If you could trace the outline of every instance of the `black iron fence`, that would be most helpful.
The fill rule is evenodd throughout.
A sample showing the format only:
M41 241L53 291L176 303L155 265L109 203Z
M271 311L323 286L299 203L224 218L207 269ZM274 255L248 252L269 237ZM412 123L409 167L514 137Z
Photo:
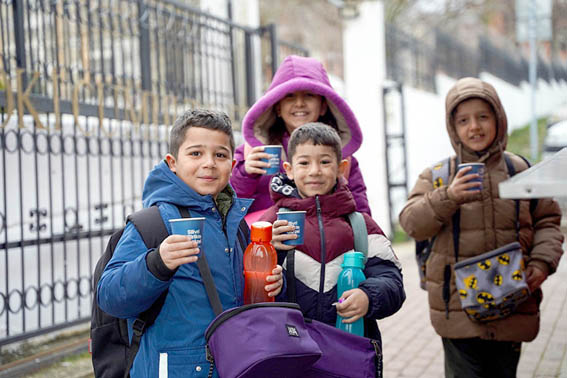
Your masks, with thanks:
M436 92L435 77L436 72L442 72L453 78L459 78L467 76L478 76L480 72L487 72L516 86L529 81L529 63L524 57L509 50L498 47L485 38L480 38L477 47L473 48L467 46L453 37L437 30L429 41L415 38L392 25L386 25L386 63L387 77L393 81L429 91ZM550 64L539 58L537 74L540 79L547 81L567 81L567 66L554 62Z
M392 25L386 25L385 41L386 43L386 71L388 79L414 87L431 91L435 91L435 84L436 62L435 51L427 44L413 37Z
M92 272L110 234L122 226L126 215L141 207L141 191L146 174L167 152L168 125L185 109L200 106L227 111L237 128L244 113L281 59L289 53L308 55L304 49L278 40L274 27L251 29L172 1L140 0L100 1L0 0L0 273L0 346L82 322L90 318L92 295Z

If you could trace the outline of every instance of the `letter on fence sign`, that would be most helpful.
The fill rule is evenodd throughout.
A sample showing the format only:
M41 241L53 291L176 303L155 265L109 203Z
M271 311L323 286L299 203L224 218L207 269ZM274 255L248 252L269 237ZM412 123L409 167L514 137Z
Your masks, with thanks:
M0 75L2 79L2 80L5 84L5 92L7 107L6 112L7 116L6 120L2 123L1 127L4 128L7 124L11 117L14 109L14 102L10 79L6 77L6 72L2 69L0 69Z
M19 128L24 128L23 119L24 110L24 106L26 107L36 123L36 127L43 129L46 129L40 120L37 112L33 106L30 100L29 95L32 89L39 77L39 72L33 72L32 79L29 83L25 91L23 91L22 84L22 74L26 71L20 67L17 71L17 96L18 118L18 124Z

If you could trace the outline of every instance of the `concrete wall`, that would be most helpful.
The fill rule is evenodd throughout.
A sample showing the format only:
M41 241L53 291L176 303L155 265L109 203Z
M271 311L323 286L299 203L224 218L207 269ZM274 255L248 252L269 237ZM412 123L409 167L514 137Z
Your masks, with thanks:
M438 93L433 93L405 86L403 90L405 100L406 136L408 179L408 192L412 189L420 173L427 167L455 153L447 135L445 119L445 96L456 80L439 73L436 77ZM497 90L507 114L510 132L529 123L531 119L530 87L528 83L523 83L519 86L512 85L487 73L481 73L480 78L492 84ZM567 82L554 82L549 83L539 80L536 98L536 111L538 118L548 116L563 105L567 104ZM370 190L382 191L387 182L385 174L379 179L367 183ZM394 213L398 214L406 200L394 198ZM377 120L380 130L383 126L382 120ZM388 109L388 113L399 111L395 108ZM366 172L362 171L366 178ZM396 115L391 118L400 117Z
M445 95L456 80L443 75L436 75L438 94L427 92L405 86L404 91L406 106L406 140L408 152L409 185L411 190L420 172L428 165L432 164L454 153L446 132L445 117ZM481 73L480 78L492 84L497 91L507 114L510 132L529 123L531 119L530 94L530 87L526 82L517 87L487 73ZM537 117L547 116L567 102L567 82L554 82L550 83L540 80L536 99Z
M382 88L388 85L385 79L385 62L383 12L383 4L379 2L363 2L360 6L360 15L356 20L344 20L343 44L345 72L344 92L345 98L356 114L364 134L364 143L355 155L359 162L368 189L367 193L374 218L386 232L390 233L386 170L384 159L385 153L384 126L383 115L385 110L389 120L401 120L400 105L388 105L386 110L382 109ZM457 80L439 73L436 77L437 94L410 87L403 87L405 106L407 163L408 167L408 191L412 188L419 174L425 167L445 158L454 153L446 131L445 120L445 95ZM481 73L480 78L492 84L496 89L507 112L509 124L509 132L530 122L531 118L530 85L524 81L520 86L515 86L487 73ZM546 82L539 79L536 104L538 117L547 116L567 102L567 82ZM394 198L394 211L396 215L405 202L405 198ZM397 167L403 162L393 161L392 166Z
M382 103L382 84L385 79L385 49L383 16L384 12L382 2L362 2L360 6L360 16L353 20L344 20L343 48L345 81L345 98L354 111L363 132L364 140L362 145L355 155L358 160L368 189L367 194L374 219L382 226L385 232L389 234L389 210L387 204L387 188L384 183L386 169L384 159L384 135L382 125L383 114Z

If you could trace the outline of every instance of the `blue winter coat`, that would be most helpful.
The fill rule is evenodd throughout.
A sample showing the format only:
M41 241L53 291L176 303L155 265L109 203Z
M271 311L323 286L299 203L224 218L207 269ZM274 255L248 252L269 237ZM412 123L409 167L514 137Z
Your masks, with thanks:
M205 346L204 331L214 318L197 265L193 263L181 265L169 279L161 280L148 267L148 257L153 250L147 250L138 232L132 224L128 224L116 248L113 256L103 273L98 286L98 302L102 310L114 316L128 319L130 337L132 333L132 322L138 314L149 308L165 289L169 289L164 305L154 324L143 335L140 348L131 370L131 377L157 377L166 369L168 378L183 377L206 377L210 366L205 357ZM150 173L145 183L143 194L144 208L157 204L170 234L169 219L181 217L175 205L186 206L193 217L205 217L202 253L206 254L223 309L243 305L243 253L238 242L237 234L239 224L247 212L253 200L233 198L232 206L227 214L224 224L211 195L202 196L191 189L169 169L163 160Z

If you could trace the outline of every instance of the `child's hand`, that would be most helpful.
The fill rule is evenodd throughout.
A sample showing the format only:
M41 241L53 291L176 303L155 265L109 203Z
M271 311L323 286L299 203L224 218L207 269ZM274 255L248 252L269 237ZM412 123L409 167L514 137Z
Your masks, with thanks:
M266 281L271 284L266 285L264 289L268 292L268 296L273 297L277 296L281 291L283 284L283 277L282 273L283 269L279 264L272 271L272 275L266 277Z
M291 250L295 246L283 244L283 241L288 240L297 239L299 235L293 234L287 234L295 230L295 226L289 225L287 220L277 220L273 223L272 232L272 244L276 249L281 250Z
M474 201L479 199L480 191L482 187L482 183L475 181L469 181L481 177L477 174L467 174L473 167L466 167L461 169L456 173L455 177L447 189L447 194L450 199L460 204ZM476 189L473 191L468 189Z
M270 155L264 152L264 146L258 146L251 149L250 153L246 156L245 161L245 170L248 175L256 174L262 175L267 173L265 169L270 166L268 162L260 160L263 159L269 159Z
M342 299L342 302L337 304L336 307L338 315L344 318L342 323L352 323L365 316L368 311L369 300L365 292L360 289L356 288L344 292L339 301Z
M159 253L163 262L170 270L174 270L179 266L186 263L192 263L197 261L198 257L196 255L201 251L197 247L197 242L190 239L189 236L181 235L170 235L159 245Z
M528 265L525 272L526 278L526 282L531 292L532 292L539 288L544 281L545 281L547 277L547 273L541 270L538 266Z

